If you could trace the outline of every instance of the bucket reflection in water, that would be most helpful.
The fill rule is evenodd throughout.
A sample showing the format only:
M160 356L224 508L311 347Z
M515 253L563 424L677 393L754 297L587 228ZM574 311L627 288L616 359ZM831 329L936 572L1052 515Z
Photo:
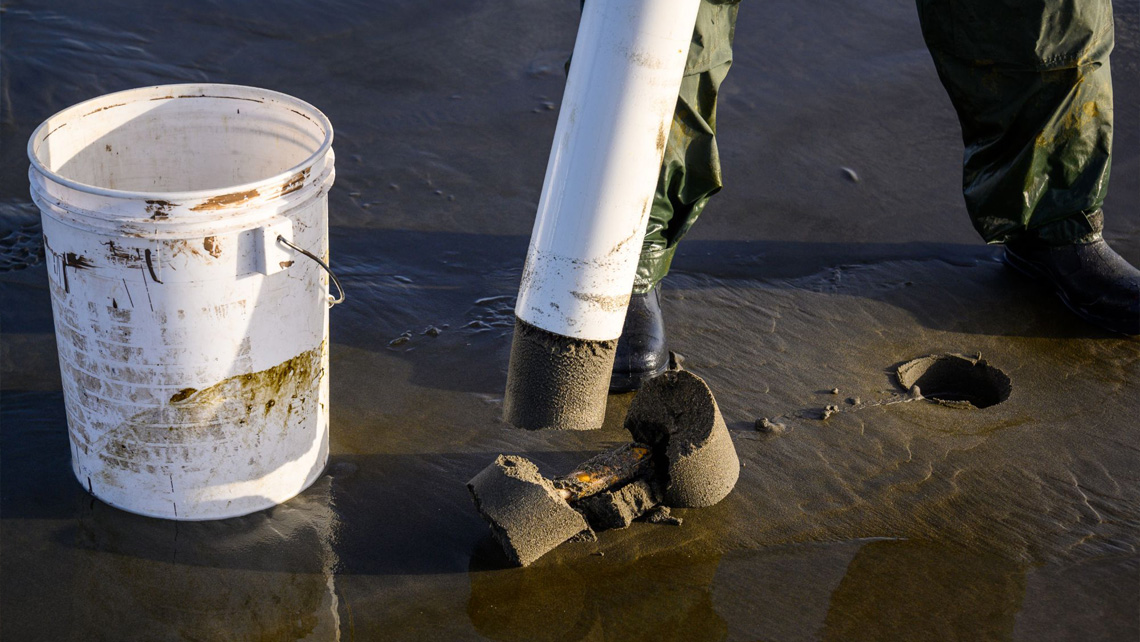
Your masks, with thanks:
M251 515L222 521L186 523L162 521L127 514L95 503L81 516L73 536L80 552L71 590L75 639L96 640L307 640L323 642L340 639L339 601L334 583L338 559L334 549L338 523L330 498L331 478L325 476L290 503Z

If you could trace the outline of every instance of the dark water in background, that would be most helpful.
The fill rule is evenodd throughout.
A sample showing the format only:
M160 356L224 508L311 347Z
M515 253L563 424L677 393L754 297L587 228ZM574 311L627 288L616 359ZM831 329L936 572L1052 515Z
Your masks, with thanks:
M462 484L501 452L524 453L553 474L626 437L619 424L629 398L612 398L608 426L592 434L521 435L498 425L514 296L541 183L577 18L577 2L103 2L5 3L0 18L0 250L2 417L0 421L0 634L12 640L330 640L334 639L655 640L1136 640L1140 607L1138 440L1140 343L1098 335L1069 318L1057 302L1005 271L969 229L958 192L960 147L956 123L920 39L913 5L903 2L747 3L741 11L735 64L721 104L722 155L728 183L679 254L665 297L673 345L714 388L745 466L737 490L716 508L684 512L681 528L642 524L557 550L526 570L505 569ZM138 85L211 80L261 86L297 96L323 109L336 127L337 183L329 197L333 263L351 298L332 312L332 464L312 490L278 508L224 523L172 523L125 514L91 499L72 478L45 274L36 252L36 213L27 196L25 143L35 125L59 109L97 95ZM1009 401L981 412L914 403L845 411L823 423L815 411L848 398L891 399L890 366L935 351L981 352L1014 380ZM1140 263L1139 8L1134 1L1117 3L1117 138L1107 235L1127 259ZM767 437L750 430L761 416L783 417L789 432ZM850 183L839 167L855 168L861 181Z

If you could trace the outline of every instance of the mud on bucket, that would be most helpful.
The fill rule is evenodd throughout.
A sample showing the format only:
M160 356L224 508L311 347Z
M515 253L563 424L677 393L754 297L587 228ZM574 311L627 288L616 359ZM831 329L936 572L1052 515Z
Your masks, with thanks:
M308 487L325 468L328 450L328 277L318 258L328 255L327 194L334 180L331 124L321 112L300 100L268 90L229 85L189 84L136 89L103 96L66 109L43 122L29 141L31 195L42 212L45 250L74 471L80 483L104 502L137 514L183 520L217 519L247 514L286 500Z

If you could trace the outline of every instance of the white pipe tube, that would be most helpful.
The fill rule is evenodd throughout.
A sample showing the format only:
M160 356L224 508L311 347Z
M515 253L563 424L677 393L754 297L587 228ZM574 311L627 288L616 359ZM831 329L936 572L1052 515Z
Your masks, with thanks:
M518 318L534 326L568 337L599 341L613 340L620 336L695 22L700 0L588 0L585 4L546 173L515 312Z
M586 0L515 308L516 320L504 406L504 420L513 425L529 429L592 429L602 426L616 343L621 333L696 18L701 0Z

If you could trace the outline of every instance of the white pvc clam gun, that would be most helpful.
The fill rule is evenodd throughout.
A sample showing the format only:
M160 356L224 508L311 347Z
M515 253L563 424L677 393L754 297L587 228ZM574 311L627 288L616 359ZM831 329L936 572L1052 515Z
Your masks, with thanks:
M504 420L525 429L595 429L603 424L611 369L626 314L645 231L701 0L601 0L585 2L515 308L516 321L504 402Z
M181 520L205 520L244 515L289 499L308 487L323 472L328 456L328 357L327 194L334 180L333 131L327 118L313 106L287 95L256 88L213 84L186 84L135 89L99 97L64 110L45 121L29 140L31 194L41 213L74 474L85 488L106 503L134 513Z

